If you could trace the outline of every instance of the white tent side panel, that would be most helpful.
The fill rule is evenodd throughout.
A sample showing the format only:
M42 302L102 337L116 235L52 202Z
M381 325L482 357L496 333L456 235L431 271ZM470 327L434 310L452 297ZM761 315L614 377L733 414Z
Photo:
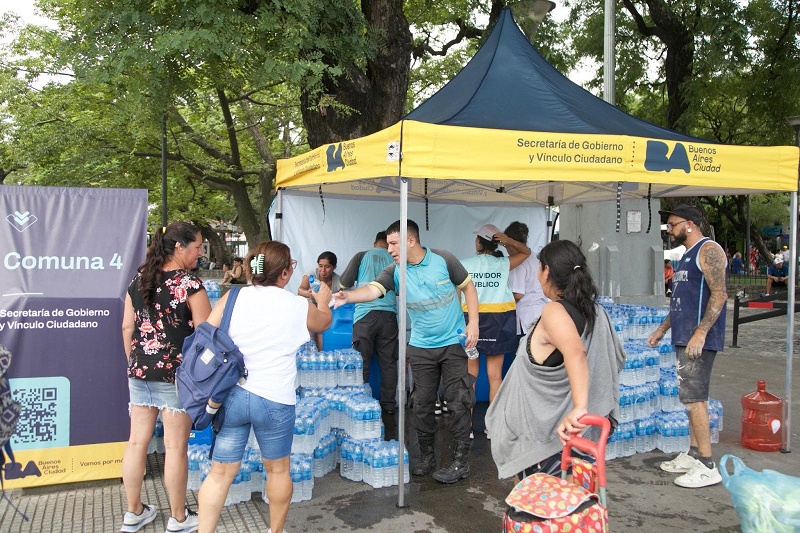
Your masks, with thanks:
M327 250L334 252L338 260L337 273L341 273L351 258L358 252L372 247L375 235L400 218L400 206L397 199L375 200L329 197L290 191L283 191L282 241L290 247L293 258L298 259L298 267L287 288L295 293L304 273L316 267L316 260L320 253ZM491 223L503 230L510 222L519 221L526 223L530 231L528 244L535 254L547 243L546 209L539 206L480 206L457 203L428 203L428 221L429 231L425 229L425 202L409 201L409 218L420 226L421 240L425 246L447 250L461 259L475 254L474 233L482 224ZM269 215L271 227L275 227L276 202L272 204Z

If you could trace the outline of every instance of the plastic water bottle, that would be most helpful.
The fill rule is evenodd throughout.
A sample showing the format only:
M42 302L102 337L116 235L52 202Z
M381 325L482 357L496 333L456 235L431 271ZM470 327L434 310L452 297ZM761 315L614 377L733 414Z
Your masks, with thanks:
M634 455L636 452L636 443L635 436L636 430L634 422L627 422L619 425L619 428L624 436L621 456L625 457Z
M374 445L371 443L367 443L364 448L363 453L362 480L374 488L378 488L375 481L375 457L376 453Z
M315 278L313 274L308 277L310 289L315 293L319 292L321 286L321 282ZM333 307L335 302L332 294L330 302L329 303L329 307Z
M202 451L200 450L198 445L190 445L188 451L188 474L187 487L191 490L199 490L201 482L200 481L200 464L202 460Z
M634 419L634 388L626 385L620 385L619 415L619 422L623 423L633 421Z
M314 483L314 479L312 471L312 460L310 456L304 455L302 458L301 466L302 482L302 501L311 500Z
M303 476L301 468L301 454L292 454L290 458L290 476L293 484L292 503L302 501L303 493L303 489L302 484L303 480Z
M606 454L605 458L607 462L614 459L618 456L617 449L617 444L619 437L619 432L615 430L608 438L606 445Z
M240 502L245 502L250 500L252 495L252 467L249 461L243 461L240 469L241 477Z
M155 452L160 453L164 453L165 451L163 439L164 435L164 428L160 413L157 418L156 423L154 430L154 440Z
M636 453L645 453L653 450L655 444L654 440L655 426L655 422L652 417L648 417L636 421Z
M353 468L352 473L354 481L362 481L363 453L363 449L361 441L355 441L353 449L352 457L353 463Z
M463 333L461 329L457 329L458 338L460 343L465 349L467 355L469 359L476 359L479 357L479 353L476 347L468 348L466 346L467 338L467 334Z
M350 460L350 443L349 439L344 439L340 446L340 475L346 479L350 479L351 472L352 470Z

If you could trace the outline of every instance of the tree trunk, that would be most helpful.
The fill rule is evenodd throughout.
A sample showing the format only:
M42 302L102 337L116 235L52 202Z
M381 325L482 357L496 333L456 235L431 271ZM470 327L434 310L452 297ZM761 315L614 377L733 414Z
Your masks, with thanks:
M313 148L329 143L352 139L376 132L397 122L403 114L411 62L412 38L408 22L404 16L402 0L362 0L361 7L369 32L375 31L384 38L374 57L368 58L363 70L353 62L342 66L346 73L337 78L323 77L323 94L302 91L301 99L301 110L309 144ZM335 102L352 108L354 112L346 112L330 104Z
M259 222L258 218L258 214L250 200L247 187L243 181L236 181L231 183L230 189L235 203L238 215L238 223L241 227L249 248L253 248L265 239L261 232L263 227Z
M667 128L681 130L679 121L688 108L688 101L683 83L691 79L694 53L693 34L685 21L676 15L668 3L663 0L646 0L652 25L648 25L645 19L631 0L623 0L623 4L633 18L640 33L646 36L654 36L664 44L666 48L665 70L668 101L668 108L666 122Z
M210 249L209 260L215 263L216 268L220 268L223 263L230 262L231 258L229 254L225 243L216 230L205 221L196 220L192 222L199 227L203 238L209 242Z
M675 41L667 46L667 50L665 66L668 102L666 126L667 128L685 131L679 124L680 119L688 109L688 101L683 89L683 84L691 78L694 52L692 37L688 32L683 32L675 37Z

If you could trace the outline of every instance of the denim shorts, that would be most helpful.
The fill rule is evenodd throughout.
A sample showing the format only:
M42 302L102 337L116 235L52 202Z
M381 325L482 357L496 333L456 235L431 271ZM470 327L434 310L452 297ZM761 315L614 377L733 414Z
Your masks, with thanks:
M682 404L690 403L707 402L709 395L709 388L713 364L715 359L716 351L707 350L703 350L701 356L696 359L691 359L686 356L686 347L680 346L675 346L678 362L677 369L679 384L679 399Z
M266 460L274 460L289 456L291 452L295 422L295 406L282 404L265 399L238 386L234 386L226 398L220 411L225 415L215 441L212 460L222 463L235 463L241 461L252 428L258 442L262 458Z
M181 412L185 412L181 403L178 397L176 384L156 381L147 381L135 378L128 378L130 398L129 408L134 405L173 410Z

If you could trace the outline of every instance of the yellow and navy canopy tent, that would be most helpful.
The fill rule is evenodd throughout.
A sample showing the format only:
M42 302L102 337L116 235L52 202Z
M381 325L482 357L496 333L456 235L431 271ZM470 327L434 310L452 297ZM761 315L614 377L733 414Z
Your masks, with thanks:
M629 115L580 88L547 63L520 31L509 11L505 10L481 49L448 84L395 125L363 138L324 145L297 157L278 161L277 187L336 196L381 198L399 192L401 220L406 221L408 200L497 204L528 203L547 205L655 197L792 192L792 212L797 210L799 148L788 146L768 147L724 145L688 136L652 124ZM403 247L399 264L401 287L398 311L400 346L399 369L405 369L405 251ZM794 313L787 312L787 398L791 397L792 332ZM399 372L400 430L404 430L404 371ZM793 250L788 309L793 309L796 256ZM797 216L792 217L792 243L797 237ZM784 448L788 450L790 424L785 424ZM398 501L403 507L402 481Z
M409 198L471 202L561 204L615 199L619 188L622 198L636 198L797 191L798 147L729 146L687 136L633 117L589 93L558 72L530 44L512 18L509 10L505 10L482 48L448 84L395 125L365 137L321 146L300 156L278 161L277 187L317 191L321 184L326 195L377 196L399 188L399 177L410 178Z

